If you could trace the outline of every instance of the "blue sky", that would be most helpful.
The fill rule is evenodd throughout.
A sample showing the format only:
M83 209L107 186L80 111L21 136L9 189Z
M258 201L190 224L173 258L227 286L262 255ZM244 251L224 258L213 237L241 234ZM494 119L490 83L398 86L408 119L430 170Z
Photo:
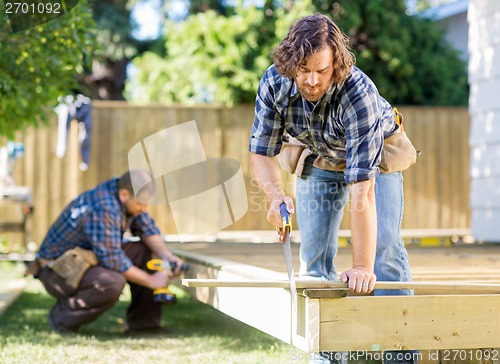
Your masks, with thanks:
M134 7L132 11L132 17L137 23L139 27L133 34L135 38L142 39L147 39L156 38L158 35L160 23L159 2L158 0L150 0L146 2L138 2Z

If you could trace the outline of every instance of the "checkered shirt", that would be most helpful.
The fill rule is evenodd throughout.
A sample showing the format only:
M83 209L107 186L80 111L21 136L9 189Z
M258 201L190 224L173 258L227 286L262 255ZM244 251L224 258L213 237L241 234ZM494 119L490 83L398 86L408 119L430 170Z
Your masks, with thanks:
M374 178L379 172L383 140L395 130L395 120L393 108L379 93L373 82L358 67L353 67L350 75L342 85L333 84L319 101L315 103L307 101L301 96L293 79L283 77L272 64L264 74L260 82L256 99L255 115L249 149L251 153L272 157L279 154L282 144L281 138L285 131L308 146L313 153L322 157L329 163L340 159L346 162L344 177L346 183L354 183Z
M122 240L124 232L128 230L135 236L144 237L160 233L153 220L147 213L142 213L135 217L127 216L126 211L118 196L117 178L113 178L78 196L65 208L50 228L37 254L37 258L52 259L56 258L68 250L77 246L92 250L97 256L101 265L106 268L120 272L126 271L133 265L131 261L125 254L122 248Z

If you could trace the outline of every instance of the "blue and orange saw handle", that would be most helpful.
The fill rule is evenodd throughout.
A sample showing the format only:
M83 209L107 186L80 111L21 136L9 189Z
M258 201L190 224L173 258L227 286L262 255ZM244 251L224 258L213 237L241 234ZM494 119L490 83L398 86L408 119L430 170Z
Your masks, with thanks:
M293 230L292 229L292 225L291 221L290 214L287 209L287 206L285 202L282 202L280 206L280 212L282 219L283 227L281 228L286 229L284 228L289 227L289 231Z
M287 206L285 202L282 202L280 206L280 212L282 219L282 228L278 228L281 239L279 240L283 243L285 243L287 235L289 235L292 230L292 224L290 216L290 214L287 209Z

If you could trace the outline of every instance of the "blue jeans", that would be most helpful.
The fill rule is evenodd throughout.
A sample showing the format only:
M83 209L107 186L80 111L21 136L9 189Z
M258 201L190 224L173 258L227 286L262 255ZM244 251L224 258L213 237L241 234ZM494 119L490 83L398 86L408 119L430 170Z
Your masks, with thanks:
M302 176L296 181L296 202L297 220L301 237L300 260L300 276L328 280L338 280L338 273L335 268L334 261L338 248L338 233L343 216L343 212L349 196L349 187L344 181L344 176L342 172L329 171L319 169L312 166L313 158L309 158ZM403 179L401 171L389 174L380 174L376 177L375 192L377 215L377 238L375 268L375 273L378 281L411 281L411 275L406 248L401 237L400 229L403 213ZM375 295L409 295L413 293L408 290L376 290Z
M349 187L344 181L344 172L326 171L311 166L315 158L308 158L302 176L296 179L296 206L297 220L301 236L300 259L300 268L299 275L303 278L309 278L327 280L338 280L338 273L335 267L334 261L338 248L338 233L349 194ZM378 281L411 281L411 275L408 259L408 255L401 236L400 229L403 213L403 178L401 172L387 174L380 174L376 177L375 190L377 217L377 238L375 268L375 273ZM374 295L410 295L414 293L410 290L375 290ZM398 363L412 363L412 361L402 361Z

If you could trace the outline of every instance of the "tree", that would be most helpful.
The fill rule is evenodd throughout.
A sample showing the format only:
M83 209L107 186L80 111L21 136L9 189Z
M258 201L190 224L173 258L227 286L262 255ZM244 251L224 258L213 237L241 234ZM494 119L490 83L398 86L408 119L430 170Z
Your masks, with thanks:
M286 33L292 21L298 18L299 14L313 11L308 2L294 6L290 12L284 8L275 8L271 1L266 1L264 10L253 6L237 8L234 15L222 16L211 10L192 15L181 22L167 22L165 47L167 56L163 57L149 51L132 61L138 72L127 82L126 93L129 99L141 102L190 103L203 102L223 103L228 105L253 102L260 77L265 70L271 63L271 52Z
M123 93L126 76L126 68L129 60L138 54L138 48L143 46L140 41L133 38L131 34L133 29L130 17L131 9L136 0L93 0L91 3L94 21L96 22L96 41L101 45L100 49L96 52L95 57L92 61L92 66L80 80L86 95L94 99L107 100L124 100Z
M46 120L47 108L56 105L58 96L66 94L76 87L76 75L83 72L86 61L92 57L92 51L93 47L92 34L93 23L90 10L86 2L82 1L70 11L62 16L46 23L30 29L13 33L7 18L4 4L0 1L0 135L12 138L15 131L31 125L37 125L42 121Z
M265 0L263 8L236 6L234 15L222 16L212 10L192 15L179 23L167 22L165 47L166 53L162 56L148 52L133 61L138 73L127 83L127 96L132 100L144 102L190 103L197 102L214 102L227 104L253 102L260 77L272 61L270 55L272 51L286 34L292 22L301 16L319 11L331 16L350 38L358 64L374 81L380 91L391 103L421 105L466 105L468 96L466 68L455 50L445 42L435 24L430 21L407 15L404 0L391 1L389 8L385 0L325 0L279 1Z
M191 14L212 10L222 15L226 16L232 13L233 7L229 6L226 1L222 0L192 0L188 2L190 3L189 12Z
M466 66L455 49L445 41L436 24L428 20L406 14L406 8L403 0L391 2L391 7L387 8L387 2L383 0L359 0L355 2L344 0L335 1L323 0L315 0L315 5L324 13L332 17L349 37L360 68L372 78L380 91L391 103L417 105L467 105L468 97L468 88Z

